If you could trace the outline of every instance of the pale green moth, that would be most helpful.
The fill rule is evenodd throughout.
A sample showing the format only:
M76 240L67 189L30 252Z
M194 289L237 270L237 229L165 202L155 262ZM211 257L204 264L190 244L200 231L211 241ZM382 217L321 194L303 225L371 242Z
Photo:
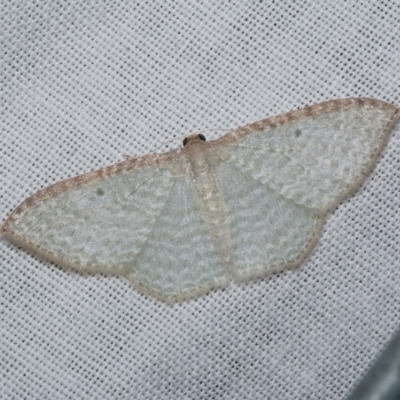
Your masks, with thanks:
M315 245L326 212L357 188L374 165L400 113L400 108L381 101L370 99L346 99L330 101L257 122L232 131L216 141L205 142L203 135L192 135L185 139L183 149L131 159L102 169L60 182L38 192L26 200L10 215L1 228L2 233L11 240L57 263L83 271L120 274L128 278L140 290L169 302L196 296L213 288L226 286L231 279L246 280L299 265Z

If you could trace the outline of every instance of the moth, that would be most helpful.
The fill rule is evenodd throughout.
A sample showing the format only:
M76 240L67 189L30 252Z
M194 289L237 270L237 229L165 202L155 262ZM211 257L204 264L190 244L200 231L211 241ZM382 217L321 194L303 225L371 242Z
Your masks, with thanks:
M1 227L2 234L14 242L56 263L82 271L117 274L125 276L141 291L171 302L203 294L213 288L226 286L232 279L247 280L299 265L310 252L317 241L326 213L359 186L373 167L400 113L400 108L380 100L351 98L330 101L256 122L234 130L217 140L208 143L203 135L190 135L184 141L183 149L132 159L54 184L34 194L17 207Z

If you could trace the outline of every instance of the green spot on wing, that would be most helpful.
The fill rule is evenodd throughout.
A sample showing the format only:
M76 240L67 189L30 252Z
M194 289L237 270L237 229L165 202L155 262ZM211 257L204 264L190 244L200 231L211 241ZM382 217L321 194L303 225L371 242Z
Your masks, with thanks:
M294 133L294 134L296 138L300 136L302 133L300 129L296 129Z

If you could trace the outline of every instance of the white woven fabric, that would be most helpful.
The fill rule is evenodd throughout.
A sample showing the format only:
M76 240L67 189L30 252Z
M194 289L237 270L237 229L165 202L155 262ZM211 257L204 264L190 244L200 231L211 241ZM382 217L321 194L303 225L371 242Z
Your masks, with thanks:
M123 160L122 154L143 155L170 139L213 127L231 128L325 100L348 97L371 97L400 105L400 2L388 1L226 2L85 2L75 3L7 0L2 8L0 158L0 217L2 222L22 200L49 184ZM198 299L171 306L139 293L125 279L99 275L85 276L52 265L0 238L0 399L266 399L344 399L400 325L400 191L400 126L397 125L375 170L355 196L342 203L328 218L319 243L300 269L212 292ZM206 132L207 139L214 139L224 133ZM163 146L170 149L179 146L180 140Z

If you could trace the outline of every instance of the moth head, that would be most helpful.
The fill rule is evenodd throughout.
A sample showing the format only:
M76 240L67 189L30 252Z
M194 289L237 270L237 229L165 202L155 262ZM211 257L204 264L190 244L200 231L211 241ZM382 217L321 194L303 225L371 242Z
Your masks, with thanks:
M192 134L194 135L190 135L183 140L183 145L184 147L188 145L189 144L194 143L205 142L206 140L205 136L201 134Z

